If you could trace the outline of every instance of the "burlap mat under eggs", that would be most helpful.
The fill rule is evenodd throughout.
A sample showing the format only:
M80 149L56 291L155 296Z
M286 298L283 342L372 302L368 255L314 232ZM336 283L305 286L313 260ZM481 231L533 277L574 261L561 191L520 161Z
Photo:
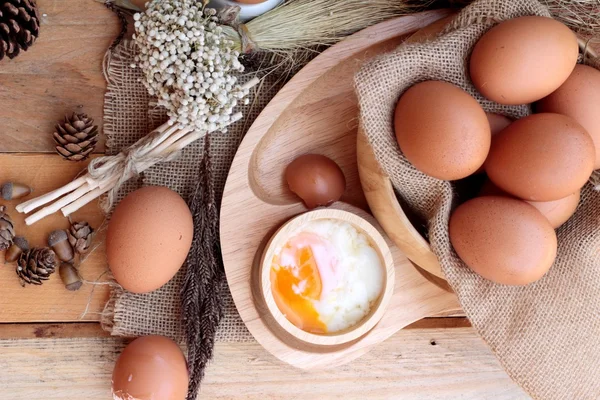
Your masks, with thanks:
M107 54L104 69L108 83L104 111L104 132L107 137L107 153L114 154L130 145L167 120L164 109L156 107L154 98L150 97L140 80L141 70L132 68L136 50L133 42L124 41L113 52ZM183 342L184 335L180 311L180 291L185 273L183 267L170 282L160 289L148 294L136 294L113 288L103 316L103 327L114 335L125 336L138 336L156 334L168 336ZM260 112L281 87L283 83L269 77L263 80L258 96L252 97L250 105L239 107L245 119L229 127L227 134L216 134L212 136L210 151L217 202L220 202L229 168L243 135ZM136 180L130 182L120 192L121 197L143 185L158 185L170 187L187 199L196 185L204 141L200 140L184 150L177 160L158 165L146 171ZM217 341L237 342L254 340L238 314L225 281L223 283L226 288L225 312L216 336Z
M556 262L546 276L536 283L523 287L513 287L495 284L473 273L455 254L448 236L448 221L456 196L452 183L432 178L416 170L403 156L396 142L393 130L393 116L396 103L402 93L417 82L428 80L443 80L459 86L475 97L486 111L501 113L513 117L520 117L531 113L528 106L502 106L489 101L478 94L468 78L468 60L471 49L481 35L498 22L524 15L550 16L548 10L534 0L480 0L465 8L439 37L426 43L402 45L392 53L379 57L363 67L355 81L360 104L360 120L380 163L389 176L399 196L421 217L428 221L429 241L441 264L448 281L457 294L466 314L479 333L490 346L512 378L536 399L579 400L600 398L600 195L589 182L583 190L579 207L573 217L558 230L559 247Z

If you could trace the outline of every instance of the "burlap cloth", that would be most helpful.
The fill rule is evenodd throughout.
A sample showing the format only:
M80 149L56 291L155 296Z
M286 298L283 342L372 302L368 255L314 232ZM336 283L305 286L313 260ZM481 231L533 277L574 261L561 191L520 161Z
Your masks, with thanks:
M558 230L558 257L548 274L536 283L523 287L513 287L495 284L473 273L455 254L448 236L448 222L451 211L457 202L455 190L450 182L434 179L416 170L405 158L398 147L393 130L393 116L396 103L402 92L417 82L428 80L443 80L459 86L475 97L486 111L497 112L513 117L520 117L531 113L528 106L502 106L484 99L473 87L467 75L469 53L480 36L499 21L526 15L550 16L547 9L534 0L480 0L465 8L439 37L426 43L401 45L398 49L369 62L357 75L355 82L360 104L360 120L379 162L390 177L397 193L413 211L428 222L428 235L431 246L438 258L449 283L456 292L468 318L499 359L511 377L536 399L600 399L600 195L589 182L583 189L579 208L573 217Z
M104 66L107 83L104 111L104 132L107 137L107 153L114 154L130 145L167 120L165 110L156 106L155 99L149 96L141 81L141 71L130 67L134 60L136 49L132 41L124 41L112 52L107 53ZM180 291L185 273L183 268L169 283L157 291L147 294L136 294L113 288L102 318L103 327L114 335L134 337L151 334L164 335L183 342L184 334L181 322L180 303ZM262 81L258 95L252 95L250 105L239 107L245 119L229 127L228 133L213 136L210 149L216 195L220 202L229 168L242 137L259 113L282 86L283 82L275 77L268 77ZM158 185L170 187L187 199L198 181L198 171L205 141L201 140L184 150L177 160L155 166L146 171L136 180L131 181L121 190L120 197L143 185ZM239 342L254 340L238 314L225 281L221 282L225 287L225 312L216 337L217 341ZM246 76L240 79L250 79Z

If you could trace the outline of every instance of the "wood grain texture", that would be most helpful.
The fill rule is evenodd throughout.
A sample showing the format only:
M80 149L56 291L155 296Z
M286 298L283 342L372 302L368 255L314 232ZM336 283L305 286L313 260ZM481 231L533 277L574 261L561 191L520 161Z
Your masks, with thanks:
M247 133L236 155L226 184L221 213L221 242L226 274L233 298L242 319L255 338L268 350L282 360L302 368L331 367L348 361L366 352L369 347L384 340L401 328L419 319L445 311L459 309L455 296L437 286L424 277L389 240L388 244L393 254L396 270L395 290L386 313L374 329L355 342L330 348L325 352L319 348L309 347L277 327L267 309L260 302L260 296L252 292L252 278L257 272L263 247L277 229L287 220L307 210L290 192L283 179L284 168L298 155L310 153L323 154L337 162L346 177L347 188L338 207L348 203L357 207L366 207L364 196L359 183L356 162L356 124L357 107L352 85L353 76L364 60L395 46L403 40L405 35L447 15L447 11L437 10L394 19L361 31L325 51L293 77L266 107ZM379 226L373 218L372 224Z
M214 361L209 365L199 398L235 400L239 399L274 400L338 399L467 400L515 400L529 399L509 378L472 328L434 329L415 328L401 331L363 357L340 368L313 372L299 370L281 363L256 343L216 343ZM112 370L118 356L129 339L105 338L0 340L0 398L4 400L37 400L68 399L109 400Z
M0 324L0 340L7 339L40 339L44 338L48 339L69 338L89 338L110 337L110 333L102 329L100 324L96 322L78 322L76 323L4 323ZM458 324L464 318L443 318L442 321L449 320L449 321L456 320ZM449 327L441 325L438 327Z
M88 315L83 316L84 320L99 320L99 314L108 298L109 287L105 285L96 286L90 299L93 286L85 283L79 291L71 292L66 290L57 272L41 286L31 285L21 287L13 264L3 264L4 253L0 252L0 315L0 322L78 321L90 300ZM54 189L67 183L88 165L85 163L76 163L64 161L61 157L55 154L0 154L0 183L9 181L27 184L34 189L33 195ZM16 212L13 207L22 200L0 201L7 206L7 211L15 223L16 233L26 237L33 248L46 246L48 236L52 230L69 228L69 221L59 213L49 217L32 226L26 226L24 222L25 216ZM102 245L92 252L82 265L80 271L83 278L88 281L96 281L106 269L104 246ZM95 201L73 215L73 221L87 221L95 228L99 228L105 218ZM101 233L95 239L94 244L103 242Z
M265 304L271 316L270 321L274 321L288 333L303 342L319 345L338 345L350 342L359 338L372 329L382 318L394 293L395 285L395 269L393 256L386 241L380 232L365 219L361 215L336 209L327 208L312 211L294 218L283 225L271 238L262 255L258 274L260 278L252 283L258 287L254 289L254 293L261 293L261 299ZM383 287L379 299L366 316L354 326L340 332L323 335L304 331L293 324L280 310L273 295L271 284L271 276L273 260L290 239L299 232L308 223L320 220L329 220L348 223L364 235L378 254L384 279Z
M46 152L55 151L52 136L55 123L66 114L76 110L88 113L102 128L103 103L106 86L102 70L102 60L107 49L120 30L118 19L101 4L92 0L37 0L41 17L40 37L30 49L12 60L5 59L0 64L0 121L1 130L0 152ZM96 151L103 151L102 139Z

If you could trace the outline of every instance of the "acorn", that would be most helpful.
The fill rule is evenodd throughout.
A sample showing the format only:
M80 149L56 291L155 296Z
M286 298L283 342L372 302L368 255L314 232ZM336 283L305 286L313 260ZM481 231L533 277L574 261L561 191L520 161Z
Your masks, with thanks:
M74 256L73 248L69 242L67 233L63 230L55 230L49 235L48 240L48 245L53 249L57 256L60 260L66 262L70 262L73 260Z
M22 252L29 250L29 243L24 237L20 236L15 236L11 245L6 251L5 254L5 263L11 263L16 261Z
M79 290L83 283L76 269L73 264L66 262L62 262L59 268L59 274L64 284L66 289L70 291L75 291Z
M3 184L0 188L1 194L3 199L8 201L11 200L18 199L22 198L31 194L33 190L28 186L22 184L16 183L8 182Z

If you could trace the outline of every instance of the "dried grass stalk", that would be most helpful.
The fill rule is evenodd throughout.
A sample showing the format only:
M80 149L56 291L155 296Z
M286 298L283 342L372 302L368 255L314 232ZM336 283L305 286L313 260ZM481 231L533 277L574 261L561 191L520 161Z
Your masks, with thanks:
M292 0L236 28L230 27L225 27L227 33L240 47L243 52L248 52L254 50L268 50L278 52L291 52L301 49L307 49L334 44L350 34L391 18L416 12L426 8L430 5L432 1L414 2L409 2L405 0L372 0L368 1L360 0Z
M562 22L578 33L590 37L595 37L600 36L600 0L540 0L541 3L547 6L554 17Z

